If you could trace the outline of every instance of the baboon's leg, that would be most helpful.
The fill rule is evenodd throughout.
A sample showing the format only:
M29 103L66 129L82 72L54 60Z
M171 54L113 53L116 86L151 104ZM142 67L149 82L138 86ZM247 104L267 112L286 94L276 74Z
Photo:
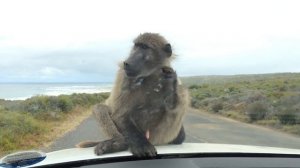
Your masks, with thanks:
M116 123L117 126L120 130L124 136L125 139L128 144L130 150L133 154L134 155L140 157L150 156L151 157L155 156L157 153L155 147L148 141L144 135L144 133L137 128L132 120L130 116L124 116L123 118L119 118Z
M185 139L185 134L184 127L182 126L176 138L171 142L168 144L182 144Z
M119 131L111 117L110 107L106 105L101 104L97 104L94 109L93 112L97 121L99 125L109 138L108 140L102 141L97 143L95 149L95 154L99 155L107 153L119 152L120 151L126 150L128 149L128 145L125 140L123 136Z
M113 120L112 119L110 113L111 115L110 107L106 105L102 104L98 104L94 107L93 112L95 117L97 121L97 122L105 134L107 135L109 139L116 138L118 139L122 137L122 135L117 128Z
M125 145L125 141L122 135L118 130L110 115L110 107L106 105L100 104L98 104L94 107L93 112L96 120L102 130L103 133L106 134L107 138L113 140L111 141L113 142L109 143L110 140L102 141L104 142L98 141L85 141L81 142L75 146L83 148L96 146L95 150L95 152L100 154L103 153L109 153L112 151L120 150L121 151L118 146L123 146ZM106 145L107 143L107 147L103 147ZM114 147L118 147L115 150ZM117 141L119 145L115 145L117 144ZM101 150L106 150L104 151L99 151Z

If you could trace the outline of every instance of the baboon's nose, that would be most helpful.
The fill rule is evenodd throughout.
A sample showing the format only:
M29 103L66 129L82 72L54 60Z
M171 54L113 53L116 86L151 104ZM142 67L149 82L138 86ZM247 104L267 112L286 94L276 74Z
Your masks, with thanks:
M127 69L129 68L129 64L125 61L124 62L124 68Z

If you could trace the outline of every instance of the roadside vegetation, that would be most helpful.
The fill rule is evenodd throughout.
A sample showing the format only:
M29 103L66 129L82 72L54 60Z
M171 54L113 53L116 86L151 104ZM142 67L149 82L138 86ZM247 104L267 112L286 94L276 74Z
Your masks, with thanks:
M104 101L108 97L108 93L100 93L98 94L78 94L55 96L36 96L23 101L14 101L0 100L0 156L13 151L38 148L44 145L47 141L49 142L53 140L53 136L49 137L56 127L61 126L68 118L81 115L90 111L91 106Z
M216 114L228 117L245 122L262 125L298 135L300 135L300 73L283 73L281 74L249 75L223 76L207 76L182 78L183 82L189 87L191 98L191 103L192 107Z
M189 89L191 97L191 106L201 110L235 119L244 122L262 125L298 135L300 135L300 73L284 73L282 74L248 75L224 76L210 76L190 77L182 78L183 82ZM97 103L103 102L108 97L109 93L101 93L97 94L78 94L54 96L36 96L23 101L16 101L0 100L0 156L18 150L32 149L39 148L45 145L45 142L52 142L55 138L55 130L61 127L65 127L64 123L75 122L73 119L85 113L90 113L90 108Z

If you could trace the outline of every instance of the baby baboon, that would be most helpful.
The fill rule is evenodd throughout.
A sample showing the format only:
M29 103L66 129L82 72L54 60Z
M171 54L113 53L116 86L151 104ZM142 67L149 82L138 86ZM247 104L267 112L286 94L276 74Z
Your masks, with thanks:
M105 105L97 105L93 111L99 123L110 139L102 142L84 142L77 145L80 147L88 147L96 145L95 152L98 155L103 153L107 153L124 150L129 148L134 155L139 156L156 156L156 151L153 145L170 144L168 143L178 144L182 143L185 137L182 121L184 115L187 110L188 100L187 92L182 85L178 85L177 76L170 66L172 55L171 45L161 36L157 34L145 33L134 39L134 45L128 58L119 69L114 87L109 98L107 100Z

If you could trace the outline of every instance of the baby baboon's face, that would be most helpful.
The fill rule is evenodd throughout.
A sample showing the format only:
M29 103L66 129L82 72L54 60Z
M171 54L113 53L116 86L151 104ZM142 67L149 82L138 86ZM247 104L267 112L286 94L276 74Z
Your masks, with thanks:
M171 48L170 44L166 44L166 45L160 48L155 48L145 43L135 43L127 60L124 61L124 69L128 77L143 77L148 76L154 72L155 71L159 69L165 64L166 60L170 58L171 52Z

